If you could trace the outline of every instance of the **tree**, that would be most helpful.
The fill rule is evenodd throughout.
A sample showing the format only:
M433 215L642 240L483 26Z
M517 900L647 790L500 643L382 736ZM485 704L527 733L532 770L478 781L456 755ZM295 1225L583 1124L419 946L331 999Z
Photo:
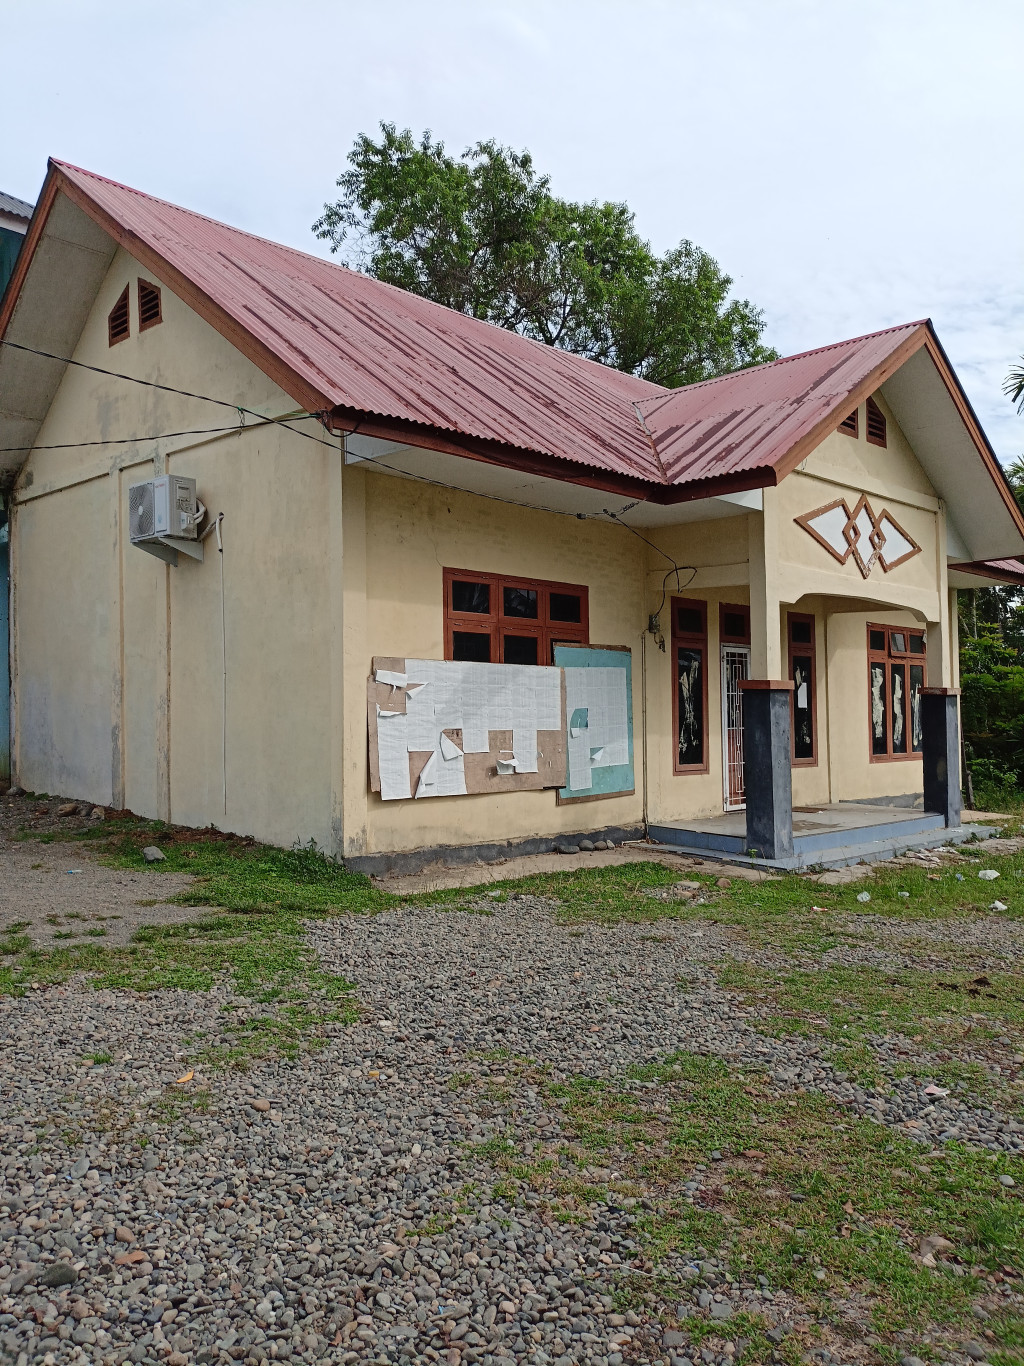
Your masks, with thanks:
M626 204L566 201L551 194L549 176L538 174L528 151L516 152L493 141L477 143L455 159L427 131L417 144L410 131L382 122L380 141L360 134L348 156L350 168L336 181L341 193L312 227L352 267L469 315L672 388L775 358L778 353L762 344L763 316L749 301L729 298L732 281L708 254L688 240L659 257L640 236Z
M1024 356L1019 363L1011 368L1004 383L1003 390L1017 407L1018 413L1024 413Z

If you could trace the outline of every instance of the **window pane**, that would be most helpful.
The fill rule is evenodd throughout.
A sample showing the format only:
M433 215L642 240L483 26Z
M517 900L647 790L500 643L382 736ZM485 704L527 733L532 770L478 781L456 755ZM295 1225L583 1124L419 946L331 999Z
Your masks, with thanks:
M733 638L746 639L748 632L747 618L745 614L730 612L725 612L723 616L723 634L727 637Z
M702 650L685 647L677 647L678 699L678 765L704 765L704 658Z
M458 613L469 613L488 614L490 610L490 584L455 580L452 584L452 611Z
M538 596L536 590L505 586L503 590L503 611L505 616L536 619L538 615Z
M812 640L812 624L807 621L791 621L791 638L794 644L810 644Z
M677 629L679 633L702 635L704 631L704 619L703 614L699 609L679 607L677 611Z
M911 748L913 753L921 753L923 748L922 737L921 702L920 692L924 685L924 666L912 664L909 669L910 685L910 714Z
M509 664L534 665L538 664L538 638L534 636L522 636L505 634L504 639L503 662Z
M453 660L457 660L481 662L491 662L491 638L489 633L456 631L453 634L453 643L452 656Z
M905 632L893 632L891 635L891 648L893 653L907 653Z
M909 639L909 649L911 654L916 654L921 655L925 654L925 643L923 635L910 634Z
M870 630L869 635L869 648L873 651L884 651L886 647L885 631Z
M907 709L906 686L906 665L894 663L891 667L892 688L891 693L892 719L892 751L897 754L907 754L908 740L906 721Z
M872 752L875 756L888 754L887 733L887 694L885 665L881 663L872 663L870 667L871 713L871 732Z
M794 757L798 759L814 759L813 728L813 699L811 681L811 657L794 655L792 663L794 690Z
M549 620L570 623L580 623L582 618L580 595L551 592L549 602Z

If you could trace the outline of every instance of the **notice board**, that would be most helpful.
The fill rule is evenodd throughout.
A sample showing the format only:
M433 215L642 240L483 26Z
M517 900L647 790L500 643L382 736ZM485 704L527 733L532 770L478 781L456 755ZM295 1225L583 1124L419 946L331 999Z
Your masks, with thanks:
M573 644L556 644L553 649L554 663L565 671L565 696L567 775L566 786L556 794L559 804L630 794L635 791L632 695L632 656L629 647L588 646Z

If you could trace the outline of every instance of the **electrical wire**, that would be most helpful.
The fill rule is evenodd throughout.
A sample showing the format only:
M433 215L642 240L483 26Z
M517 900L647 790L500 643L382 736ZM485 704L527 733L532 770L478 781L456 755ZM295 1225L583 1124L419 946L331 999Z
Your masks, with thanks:
M25 451L73 449L91 447L138 444L144 441L156 441L196 435L221 434L240 430L238 423L231 426L197 429L193 429L136 437L57 443L42 445L20 446L0 448L0 454Z

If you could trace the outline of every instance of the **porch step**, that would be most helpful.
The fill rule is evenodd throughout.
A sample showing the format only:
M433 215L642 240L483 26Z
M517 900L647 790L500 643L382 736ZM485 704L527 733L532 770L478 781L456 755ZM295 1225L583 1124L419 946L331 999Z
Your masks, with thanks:
M945 829L943 818L939 814L923 812L860 826L834 826L794 833L794 851L806 854L816 851L823 851L843 845L909 838L935 830ZM747 850L746 835L688 828L681 823L677 825L651 825L650 837L660 843L680 844L735 856L745 854Z
M934 817L935 824L928 823L927 828L908 831L916 822L894 822L902 831L857 842L833 843L832 847L802 846L795 840L794 854L787 859L770 860L691 841L686 837L700 832L684 831L667 827L650 827L649 836L669 852L743 866L781 871L797 871L809 868L835 868L857 863L877 861L917 849L970 842L998 834L997 828L973 824L948 828L942 825L941 818ZM851 831L833 833L832 838L849 838ZM889 831L889 826L869 827L874 837L879 829Z

